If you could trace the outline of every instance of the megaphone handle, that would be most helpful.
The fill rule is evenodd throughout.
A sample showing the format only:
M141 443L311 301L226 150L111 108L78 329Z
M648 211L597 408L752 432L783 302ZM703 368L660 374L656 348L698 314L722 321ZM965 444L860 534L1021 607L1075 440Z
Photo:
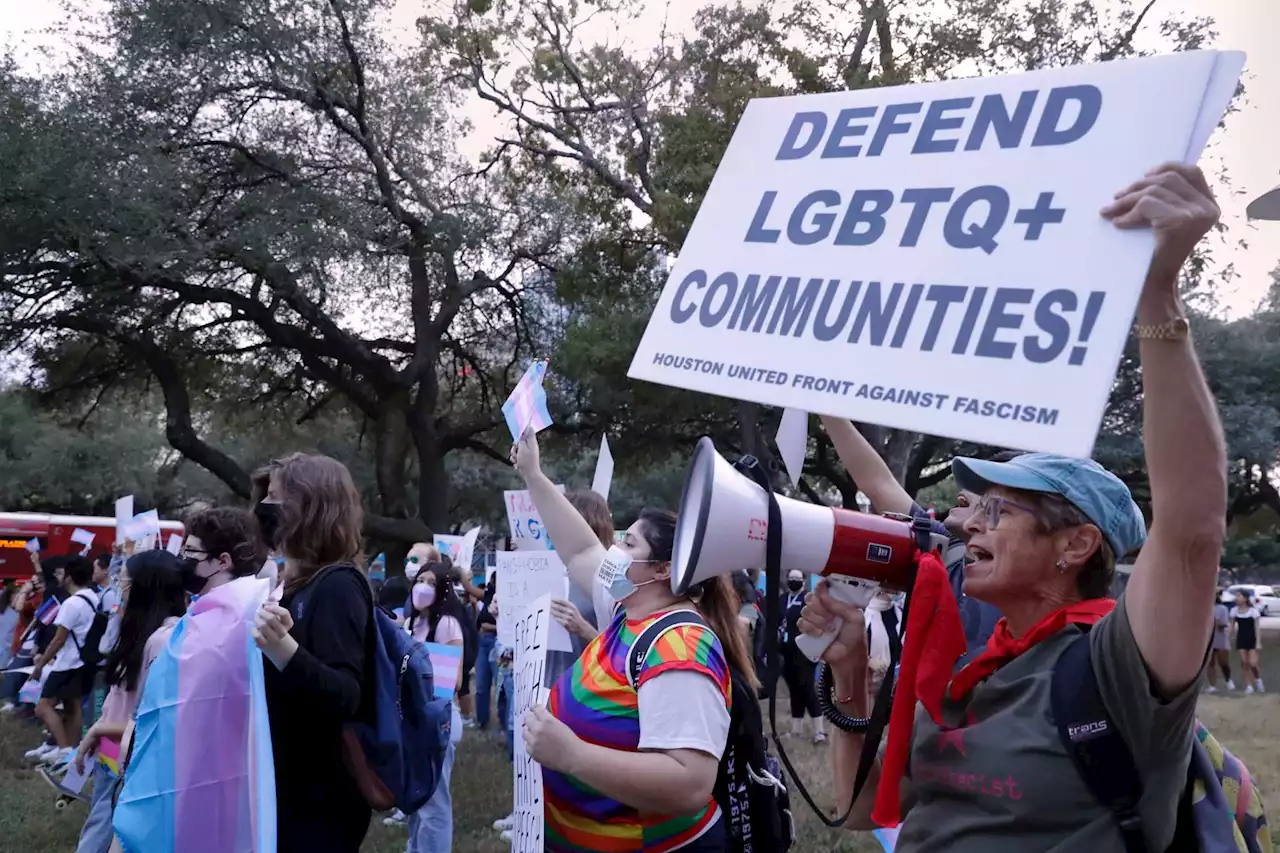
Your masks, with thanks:
M841 602L865 608L877 590L877 586L873 584L852 583L833 578L828 586L829 594ZM795 640L797 648L810 660L817 663L843 627L843 619L837 618L829 631L820 636L801 634Z

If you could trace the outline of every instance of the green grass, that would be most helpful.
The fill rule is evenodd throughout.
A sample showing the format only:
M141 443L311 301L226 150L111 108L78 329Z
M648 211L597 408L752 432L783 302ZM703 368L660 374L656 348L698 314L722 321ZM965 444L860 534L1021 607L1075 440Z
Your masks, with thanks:
M0 716L0 849L20 853L69 853L74 850L88 807L75 802L61 812L54 809L55 794L32 770L22 768L22 753L39 742L40 734L33 726ZM512 778L503 741L492 735L468 731L457 751L453 773L454 852L459 853L505 853L510 849L491 828L493 821L509 813ZM1202 697L1199 714L1224 744L1245 760L1265 793L1270 792L1272 809L1280 808L1280 741L1273 727L1280 718L1280 695L1246 697L1236 694ZM825 827L810 811L792 785L792 802L799 826L796 853L871 853L881 848L867 834L837 833ZM834 808L827 748L788 738L786 748L808 788L822 807ZM362 850L366 853L403 853L407 831L384 828L376 815ZM1274 635L1263 651L1263 677L1274 689L1280 690L1280 636ZM785 701L779 698L779 712L784 714Z

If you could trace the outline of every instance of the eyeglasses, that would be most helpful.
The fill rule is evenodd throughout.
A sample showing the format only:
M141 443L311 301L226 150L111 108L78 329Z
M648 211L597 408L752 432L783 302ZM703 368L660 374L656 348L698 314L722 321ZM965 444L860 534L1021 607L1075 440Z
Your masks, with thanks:
M1035 509L999 496L984 496L973 504L974 514L982 514L987 530L995 530L1006 508L1012 508L1033 515L1037 513Z
M196 559L201 562L209 559L210 555L207 551L192 550L188 549L183 551L183 557L191 559Z

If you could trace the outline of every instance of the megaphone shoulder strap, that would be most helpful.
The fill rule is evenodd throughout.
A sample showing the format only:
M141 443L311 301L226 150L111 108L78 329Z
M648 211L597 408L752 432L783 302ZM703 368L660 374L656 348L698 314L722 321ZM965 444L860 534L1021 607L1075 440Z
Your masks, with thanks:
M776 716L777 681L779 668L777 629L781 619L782 514L769 476L754 457L744 456L734 465L737 470L754 481L766 493L768 504L768 522L766 530L766 590L768 613L767 617L766 656L770 735L777 749L779 758L802 797L823 823L832 828L843 827L848 820L874 766L880 742L888 722L894 688L892 676L883 680L870 716L851 798L846 810L833 820L818 806L799 777L777 733ZM896 668L900 655L900 644L892 644L890 674ZM904 603L903 625L911 602L909 592ZM914 570L910 585L914 587Z
M710 626L697 610L676 610L665 615L652 623L644 629L628 651L627 662L627 672L630 685L636 689L644 662L656 644L667 631L682 627L693 626L705 628L710 630Z

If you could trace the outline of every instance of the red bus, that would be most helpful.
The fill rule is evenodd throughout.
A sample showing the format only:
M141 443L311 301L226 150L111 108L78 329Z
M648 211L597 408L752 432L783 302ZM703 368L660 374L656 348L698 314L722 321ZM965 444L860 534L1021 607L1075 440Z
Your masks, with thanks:
M94 554L110 551L115 541L115 518L25 513L0 513L0 580L11 578L25 579L31 576L31 564L26 545L32 539L39 540L42 556L57 556L79 553L83 546L71 541L72 534L78 528L94 533L94 541L88 552ZM162 548L171 534L184 535L184 528L181 522L160 521Z

